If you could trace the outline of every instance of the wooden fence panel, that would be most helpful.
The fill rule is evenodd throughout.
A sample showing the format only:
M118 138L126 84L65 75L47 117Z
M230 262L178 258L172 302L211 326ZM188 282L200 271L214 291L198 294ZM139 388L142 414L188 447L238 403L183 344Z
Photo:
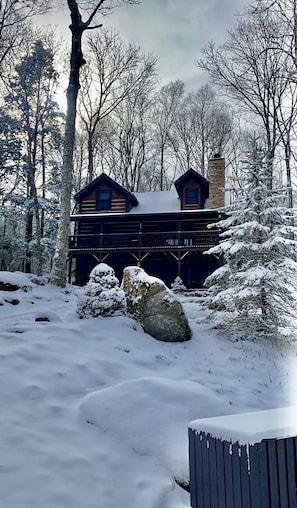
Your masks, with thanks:
M226 508L235 508L233 502L233 493L232 470L232 456L230 453L230 448L232 445L226 441L223 442L224 454L224 473L225 477L226 499Z
M249 451L250 473L250 484L251 506L253 508L268 508L267 504L261 505L261 498L260 477L259 454L258 445L249 446Z
M198 506L197 499L197 492L196 471L196 467L198 463L196 459L196 445L195 432L190 428L188 432L189 438L189 469L190 487L191 505L194 507Z
M279 486L280 508L288 508L289 504L288 495L287 472L286 463L285 448L285 444L284 440L277 440L276 442L277 458L278 472Z
M235 508L239 507L241 508L242 506L241 478L240 471L240 460L241 462L240 453L240 448L237 442L232 445L232 468L233 488L233 492L234 504Z
M204 434L201 442L202 448L202 465L201 463L202 468L203 490L204 505L202 506L205 508L211 508L210 501L211 494L210 489L210 480L209 457L209 450L208 446L209 442L208 440L208 436Z
M218 508L226 508L226 501L225 503L226 496L225 487L224 464L224 451L223 442L219 440L216 440L216 444L217 464L218 486Z
M267 440L268 453L269 475L270 490L271 500L271 508L280 508L280 504L278 488L277 462L276 447L276 440Z
M268 466L268 462L267 443L265 440L257 445L259 453L259 472L260 488L260 492L261 506L266 507L264 506L269 506L270 500L269 476Z
M218 490L217 492L218 484L217 464L216 447L216 439L210 437L208 438L209 444L209 465L210 487L210 504L211 508L218 508Z
M201 506L202 507L204 507L204 502L203 479L203 474L202 470L203 466L202 459L202 439L203 439L202 435L197 436L196 434L195 439L195 450L196 450L195 454L197 463L196 464L196 488L197 504L197 508Z
M247 446L241 446L240 449L241 456L240 467L241 484L242 496L242 508L251 508L250 487L249 463L249 460L247 452Z
M297 503L296 480L296 458L294 446L294 443L297 439L292 437L285 440L286 450L286 463L288 483L288 503L289 508L297 508Z

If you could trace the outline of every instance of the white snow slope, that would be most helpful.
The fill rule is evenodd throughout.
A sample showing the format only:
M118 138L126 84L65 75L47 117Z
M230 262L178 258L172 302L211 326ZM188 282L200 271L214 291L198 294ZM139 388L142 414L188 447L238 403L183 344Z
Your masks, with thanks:
M193 331L193 339L187 343L173 344L159 342L143 332L140 326L129 318L119 317L80 319L76 316L77 289L69 287L67 291L48 285L43 286L32 284L32 290L0 293L0 490L1 506L12 508L185 508L190 506L189 494L177 485L174 478L188 479L188 453L187 430L189 422L201 418L286 406L296 402L294 377L290 373L296 369L296 353L287 349L282 351L258 344L233 342L217 337L207 322L201 322L207 315L194 297L180 297ZM21 302L16 306L4 300L17 297ZM49 322L35 321L36 317L47 317ZM6 281L13 280L14 274L9 274Z

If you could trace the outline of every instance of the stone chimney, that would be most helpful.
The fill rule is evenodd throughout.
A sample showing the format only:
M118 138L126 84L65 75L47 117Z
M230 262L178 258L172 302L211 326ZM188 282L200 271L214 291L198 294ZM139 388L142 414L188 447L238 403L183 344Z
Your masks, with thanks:
M208 161L208 169L209 191L209 208L212 209L220 208L225 206L225 195L224 191L225 183L225 159L219 154L215 154L213 158Z

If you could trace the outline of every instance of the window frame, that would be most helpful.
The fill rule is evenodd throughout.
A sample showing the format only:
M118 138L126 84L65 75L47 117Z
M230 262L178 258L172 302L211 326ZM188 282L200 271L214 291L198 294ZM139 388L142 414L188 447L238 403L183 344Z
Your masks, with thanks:
M199 192L198 188L186 188L185 191L185 204L188 205L198 205L199 203ZM192 194L192 196L189 195Z
M106 211L111 210L112 200L112 191L108 189L103 189L101 190L97 190L96 193L96 211ZM103 198L99 196L103 194L108 195L108 198ZM105 202L105 207L104 205Z

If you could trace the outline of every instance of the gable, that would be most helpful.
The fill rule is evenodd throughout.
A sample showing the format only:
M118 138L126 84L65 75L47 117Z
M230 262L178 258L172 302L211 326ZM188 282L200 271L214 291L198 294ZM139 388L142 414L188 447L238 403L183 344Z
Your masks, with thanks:
M209 182L203 176L193 169L189 169L188 171L175 181L175 187L177 192L180 199L181 206L181 210L203 209L205 205L205 202L209 195Z
M131 210L132 206L138 206L138 201L134 194L131 193L108 176L103 173L102 174L86 186L73 197L79 205L79 213L95 213L118 212L126 212Z

